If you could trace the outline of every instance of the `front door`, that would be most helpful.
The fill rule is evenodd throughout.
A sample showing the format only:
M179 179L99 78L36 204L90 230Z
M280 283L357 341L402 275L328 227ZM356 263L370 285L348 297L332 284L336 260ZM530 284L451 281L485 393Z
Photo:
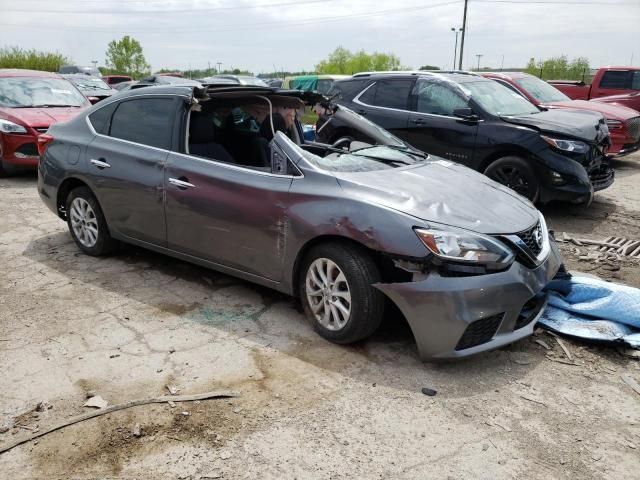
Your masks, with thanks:
M287 199L292 180L291 176L273 174L269 172L180 153L170 153L165 174L166 195L167 248L279 282L282 274L282 264L288 225L285 213Z
M164 168L171 144L176 107L175 99L166 97L127 99L99 110L89 117L98 133L87 147L87 170L95 187L95 191L110 228L115 232L127 237L163 246L166 238L163 198L164 178ZM99 125L97 119L101 116L105 117Z
M417 81L413 91L413 112L409 115L408 142L415 147L425 152L467 165L472 164L478 126L476 122L470 122L454 116L454 109L469 108L468 101L446 82L439 79L422 78Z

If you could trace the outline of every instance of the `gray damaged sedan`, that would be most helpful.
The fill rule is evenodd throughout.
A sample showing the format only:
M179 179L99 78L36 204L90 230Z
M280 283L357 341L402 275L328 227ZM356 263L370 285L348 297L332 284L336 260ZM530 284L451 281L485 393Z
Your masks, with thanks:
M137 89L105 100L66 124L56 124L39 139L40 154L38 191L45 204L69 225L70 234L80 249L91 256L110 253L122 242L138 245L254 282L300 298L307 316L320 336L342 345L369 337L382 321L387 298L401 310L411 327L422 359L460 358L498 347L530 335L547 302L543 289L560 267L561 259L542 216L529 201L484 176L458 164L425 155L351 111L324 103L339 118L362 132L370 144L341 138L337 146L304 141L299 119L303 106L321 100L314 94L250 86L195 87L178 85Z

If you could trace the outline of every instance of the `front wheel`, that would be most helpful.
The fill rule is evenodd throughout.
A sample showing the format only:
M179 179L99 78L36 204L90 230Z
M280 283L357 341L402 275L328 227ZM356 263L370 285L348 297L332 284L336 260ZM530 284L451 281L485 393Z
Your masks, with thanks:
M84 253L94 256L101 256L112 252L117 247L117 242L111 237L103 214L97 200L89 188L85 187L78 187L71 191L67 198L66 205L66 214L69 230L73 239L78 246Z
M352 343L370 336L378 327L382 319L384 304L384 295L372 286L382 280L378 268L365 250L348 244L334 243L316 246L306 255L302 266L299 285L299 292L306 315L311 321L316 331L323 337L333 342L343 344Z
M539 181L534 171L527 161L519 157L513 156L506 156L495 161L488 166L484 173L490 178L510 188L535 203L539 195Z

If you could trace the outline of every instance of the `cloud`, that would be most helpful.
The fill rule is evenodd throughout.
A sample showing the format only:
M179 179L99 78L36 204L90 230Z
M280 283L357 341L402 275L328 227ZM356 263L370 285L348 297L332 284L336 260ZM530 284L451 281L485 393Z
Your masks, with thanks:
M59 50L83 65L97 59L102 65L108 41L128 33L141 41L147 58L154 68L202 68L219 61L225 66L243 67L258 72L271 71L275 68L289 70L310 69L338 45L354 50L393 52L400 57L403 65L417 67L428 63L451 69L453 58L454 34L449 30L462 24L462 2L426 8L449 2L445 0L398 0L394 2L372 2L368 0L327 0L323 1L261 0L257 3L249 0L225 1L200 0L168 1L68 0L60 3L43 0L0 0L2 39L5 44L45 50ZM640 15L640 2L636 5L624 0L599 0L603 3L620 3L615 6L585 4L581 5L490 3L472 0L469 7L464 67L477 64L475 54L482 54L482 65L499 68L504 55L505 66L523 66L530 57L540 58L563 54L588 57L593 67L608 64L628 64L633 53L636 64L640 64L640 35L637 26ZM259 6L275 3L292 5L269 8ZM53 9L80 13L51 13ZM371 15L381 10L385 14Z

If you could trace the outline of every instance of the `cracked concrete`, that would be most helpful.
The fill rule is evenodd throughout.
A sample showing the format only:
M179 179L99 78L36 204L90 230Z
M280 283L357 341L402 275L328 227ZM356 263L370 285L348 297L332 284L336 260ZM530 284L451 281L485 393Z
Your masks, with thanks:
M610 350L566 342L576 358L577 367L548 360L564 358L552 337L542 336L553 349L550 353L530 339L465 362L435 365L419 363L410 333L402 318L389 317L372 340L350 347L331 345L314 334L293 300L279 293L131 246L108 258L90 258L77 251L65 226L39 202L33 175L0 180L0 425L13 427L0 435L0 445L29 433L24 428L44 427L81 412L87 391L93 391L112 404L167 394L166 385L177 386L183 395L225 387L241 391L238 399L137 407L77 424L0 455L0 470L7 479L137 478L142 479L259 478L271 479L380 478L417 479L427 478L632 479L640 469L640 397L619 380L621 374L630 374L640 381L639 363ZM640 176L640 154L616 163L621 172L614 187L598 195L588 211L566 206L545 207L550 224L558 231L600 235L610 231L640 238L640 199L634 192ZM628 264L619 273L621 280L640 287L639 266ZM40 400L53 405L51 410L32 412ZM135 422L142 425L143 436L135 438L130 432ZM426 386L438 390L436 397L426 397L419 391ZM575 259L567 258L571 267L580 267ZM524 355L529 364L515 363Z

